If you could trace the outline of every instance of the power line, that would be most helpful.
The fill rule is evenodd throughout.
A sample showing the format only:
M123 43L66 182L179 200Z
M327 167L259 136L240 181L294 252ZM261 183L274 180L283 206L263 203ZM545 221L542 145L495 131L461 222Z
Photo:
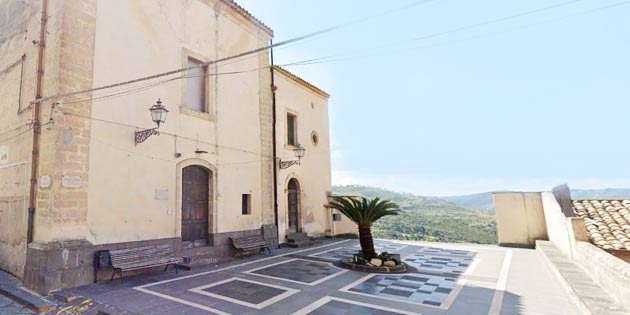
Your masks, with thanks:
M9 133L17 131L22 128L27 126L31 125L31 123L27 123L12 129L4 132L2 133L0 133L0 136L2 136Z
M548 19L544 21L510 28L502 31L488 33L461 39L430 45L408 47L397 50L393 53L389 52L383 53L353 54L341 55L329 55L327 60L316 61L312 62L297 62L292 65L298 66L302 66L327 63L380 56L386 56L394 54L408 52L417 49L440 47L456 43L497 35L508 33L512 31L560 21L570 18L608 9L628 4L630 3L630 1L623 1L579 12L566 15L556 18ZM380 45L370 48L365 48L356 51L360 52L377 50L391 47L392 45ZM444 34L447 32L440 32L425 36L428 38L438 36L437 34ZM484 22L474 24L476 25L486 23ZM527 12L540 11L540 9Z
M515 14L494 19L482 22L470 24L448 30L440 32L422 36L414 38L413 40L422 40L440 36L448 34L462 31L502 22L542 12L564 6L570 5L585 0L572 0L544 7L522 12Z
M328 33L376 18L396 12L409 9L416 6L437 0L418 0L398 8L386 11L381 13L340 24L286 40L247 51L230 56L209 61L196 65L160 73L139 78L94 88L81 90L73 92L53 95L37 99L31 102L32 104L62 97L77 95L116 87L158 78L175 74L198 68L206 67L210 65L218 64L223 62L236 59L258 53L269 49L283 46Z
M63 102L64 105L93 101L106 100L124 96L140 92L164 84L177 80L201 77L206 77L241 74L270 68L272 66L265 66L248 70L216 73L211 73L200 75L195 75L181 76L157 82L150 83L145 85L122 88L110 94L105 93L88 98L66 102ZM323 57L279 65L283 67L296 65L300 65L304 63L313 63L332 57Z
M252 151L247 150L242 148L238 148L212 143L194 138L184 136L176 134L160 131L160 134L168 135L174 137L205 144L210 145L241 152L265 157L265 156L258 152ZM92 117L71 113L62 111L61 114L85 119L118 125L127 127L135 129L144 129L144 127L107 120Z

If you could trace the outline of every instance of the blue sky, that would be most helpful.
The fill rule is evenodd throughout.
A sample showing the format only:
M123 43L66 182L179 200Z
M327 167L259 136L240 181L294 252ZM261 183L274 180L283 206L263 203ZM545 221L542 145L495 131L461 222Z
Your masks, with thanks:
M286 67L291 71L330 93L333 184L366 184L425 195L451 195L497 190L545 190L564 181L574 188L630 187L630 5L630 1L590 0L575 1L557 0L500 1L434 0L372 19L275 51L277 65L333 55L332 62ZM242 5L274 30L277 42L335 25L399 8L415 1L239 0ZM532 14L475 27L465 27L555 5L560 6Z

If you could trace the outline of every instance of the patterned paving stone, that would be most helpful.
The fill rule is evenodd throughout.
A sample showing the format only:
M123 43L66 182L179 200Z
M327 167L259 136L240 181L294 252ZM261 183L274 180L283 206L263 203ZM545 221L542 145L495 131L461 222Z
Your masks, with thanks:
M358 253L358 250L355 248L340 248L334 250L316 254L312 256L323 258L328 258L335 261L346 258L350 257Z
M420 274L408 274L404 275L376 275L353 287L348 290L350 292L372 295L395 299L408 302L434 306L441 306L455 287L456 285L456 278Z
M455 273L459 274L465 272L471 264L473 260L472 258L459 257L455 257L435 256L424 254L415 254L409 257L404 261L415 267L420 268L426 268L444 272Z
M419 253L438 255L456 256L461 257L473 257L475 256L475 252L468 251L464 250L449 249L433 247L423 247L418 250L415 252Z
M403 248L408 246L404 245L403 245L391 243L376 243L375 242L374 247L377 252L378 253L385 252L392 253L396 253L402 249ZM355 248L361 248L360 245L355 245Z
M0 294L0 315L24 315L35 314L34 312L20 304Z
M401 313L394 312L382 310L375 308L366 306L358 305L336 300L331 300L318 308L306 314L309 315L400 315Z
M203 291L253 304L259 304L287 292L287 290L277 288L239 280L234 280L217 285L202 289Z
M249 273L283 279L310 284L314 284L324 280L337 273L343 272L343 270L335 267L328 263L313 261L298 259L289 261L252 271Z

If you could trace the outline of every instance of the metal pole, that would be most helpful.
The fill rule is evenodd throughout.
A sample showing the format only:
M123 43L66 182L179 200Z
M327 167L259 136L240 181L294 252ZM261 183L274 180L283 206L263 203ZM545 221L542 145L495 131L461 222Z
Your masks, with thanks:
M37 172L39 156L41 127L40 116L41 102L35 102L34 106L33 121L33 138L31 162L31 173L29 199L28 218L27 240L27 244L33 243L34 220L36 201ZM36 100L42 99L43 73L45 40L47 17L47 0L42 0L41 24L38 49L37 73L36 80Z

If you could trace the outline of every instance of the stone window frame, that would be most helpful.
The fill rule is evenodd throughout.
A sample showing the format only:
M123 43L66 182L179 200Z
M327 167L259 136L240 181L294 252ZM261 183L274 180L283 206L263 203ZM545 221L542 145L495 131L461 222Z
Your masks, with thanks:
M284 145L285 149L289 150L293 150L297 147L288 143L288 131L289 133L288 118L287 120L288 115L291 115L295 117L294 121L295 127L294 125L295 142L296 144L300 144L299 129L299 114L297 111L287 108L285 108L284 114L283 118L285 127L284 130Z
M251 215L252 213L252 194L250 193L245 193L247 194L242 194L242 199L241 197L242 203L241 210L241 215Z
M186 106L188 90L187 89L187 80L183 77L187 75L187 71L182 71L182 85L181 102L179 108L181 114L211 121L216 120L212 113L213 113L214 109L213 105L217 106L210 100L214 100L214 88L215 82L213 76L207 76L205 87L205 111L202 112L191 109ZM182 48L182 67L184 68L188 67L188 59L191 58L203 62L209 62L211 59L201 54L192 51L186 48ZM209 65L206 70L207 72L211 72Z

